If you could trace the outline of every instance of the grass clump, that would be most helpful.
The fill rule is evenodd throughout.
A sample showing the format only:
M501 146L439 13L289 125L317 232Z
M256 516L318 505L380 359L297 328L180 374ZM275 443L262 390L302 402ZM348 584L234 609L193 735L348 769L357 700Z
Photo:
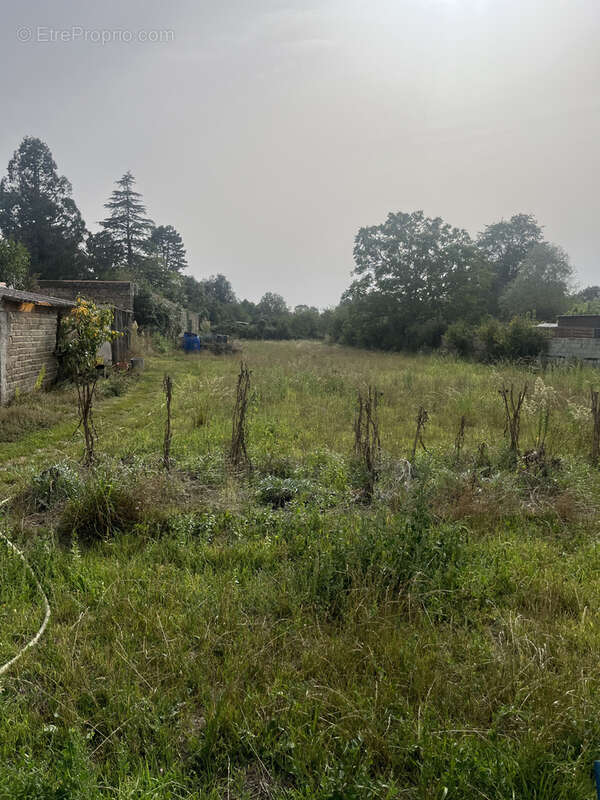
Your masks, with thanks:
M118 533L131 530L143 519L143 499L138 494L132 482L125 477L123 473L114 473L104 468L90 473L77 492L69 498L64 508L59 525L61 532L69 535L82 542L90 542L109 539Z
M51 427L59 422L63 414L51 394L45 394L43 400L37 394L24 396L15 400L9 405L0 407L0 443L17 441L26 434Z

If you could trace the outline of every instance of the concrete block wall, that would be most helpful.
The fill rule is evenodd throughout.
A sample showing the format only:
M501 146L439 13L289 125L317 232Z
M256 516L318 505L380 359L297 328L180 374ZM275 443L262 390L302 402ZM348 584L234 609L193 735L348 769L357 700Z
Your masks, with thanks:
M41 291L51 296L74 300L80 295L85 297L98 304L111 305L129 311L133 311L135 291L135 284L129 281L102 281L42 280L37 282Z
M574 360L583 361L600 364L600 338L568 338L556 337L549 340L547 357L552 360Z
M17 392L29 392L34 389L39 378L43 375L42 386L47 386L55 380L58 367L58 363L55 353L57 341L58 311L52 308L35 307L31 312L20 311L6 303L4 310L0 310L0 402L5 403L13 399Z

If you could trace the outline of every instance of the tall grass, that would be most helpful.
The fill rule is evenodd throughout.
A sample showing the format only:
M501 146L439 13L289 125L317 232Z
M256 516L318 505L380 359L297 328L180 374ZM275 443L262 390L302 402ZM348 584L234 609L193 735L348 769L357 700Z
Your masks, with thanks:
M600 746L598 650L600 623L599 472L589 464L592 423L586 407L595 375L590 369L550 369L540 374L509 365L492 368L441 358L370 353L306 343L249 343L243 353L252 371L248 446L254 473L237 475L226 468L238 361L214 356L155 358L126 395L107 398L97 407L102 464L93 472L82 471L74 460L80 449L68 420L1 445L4 491L18 494L2 522L35 567L53 608L53 622L43 640L3 681L0 693L0 798L320 798L519 798L587 800L594 794L589 771ZM556 461L546 472L507 460L501 385L540 379L555 389L545 448ZM0 548L0 655L7 659L44 613L22 567ZM378 409L382 453L370 506L360 502L361 485L353 460L353 423L357 388L370 382L382 391ZM173 468L168 476L161 468L161 380L166 368L173 377ZM533 447L539 434L539 409L524 405L520 431L521 450ZM426 444L408 466L419 407L427 408ZM207 409L208 424L197 424L198 408Z

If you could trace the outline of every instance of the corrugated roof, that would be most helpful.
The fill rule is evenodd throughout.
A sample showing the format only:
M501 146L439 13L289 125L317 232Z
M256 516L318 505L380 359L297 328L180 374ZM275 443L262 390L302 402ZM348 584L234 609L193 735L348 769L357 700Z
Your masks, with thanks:
M70 308L76 306L73 301L33 292L19 290L3 286L0 286L0 299L6 299L10 301L34 303L36 305L64 308Z

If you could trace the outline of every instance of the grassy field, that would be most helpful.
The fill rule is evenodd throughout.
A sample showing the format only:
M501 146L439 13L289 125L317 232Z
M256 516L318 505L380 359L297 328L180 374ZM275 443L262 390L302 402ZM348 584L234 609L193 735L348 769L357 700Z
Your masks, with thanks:
M241 473L228 468L226 458L239 357L154 356L141 377L105 382L96 413L100 462L91 473L79 467L82 445L70 389L35 395L0 411L0 497L9 497L0 528L27 554L49 598L53 616L41 643L0 679L0 799L267 798L338 800L357 798L523 798L575 800L594 797L590 766L600 754L600 557L598 516L600 473L589 464L592 431L588 391L600 375L587 368L545 370L468 364L440 357L379 354L308 343L245 343L243 353L252 372L248 449L254 469ZM40 625L45 609L30 575L4 544L0 543L0 664L15 654ZM370 382L380 389L381 463L372 503L365 503L363 470L353 457L356 392ZM521 450L534 449L544 412L549 411L546 457L515 463L507 451L501 385L530 386L521 427ZM165 409L161 383L166 370L174 378L173 469L167 475L161 465ZM411 459L418 407L430 413L421 446ZM461 416L466 416L465 443L458 457L455 442Z

